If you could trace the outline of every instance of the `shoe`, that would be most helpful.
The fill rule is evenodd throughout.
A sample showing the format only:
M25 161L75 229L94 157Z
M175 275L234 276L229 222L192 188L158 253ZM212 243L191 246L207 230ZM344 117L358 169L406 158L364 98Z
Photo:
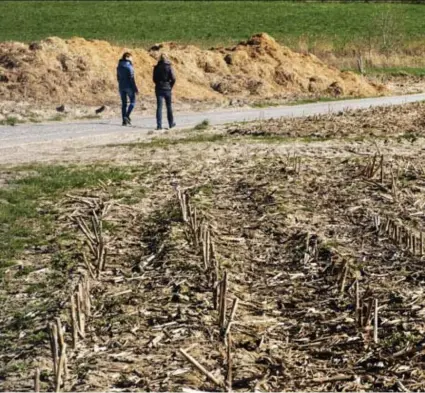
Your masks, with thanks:
M176 127L176 123L175 122L171 125L170 125L169 129L170 127L170 129Z
M156 129L157 131L162 130L162 127L157 127Z
M124 119L122 123L122 126L127 126L127 121Z
M125 117L124 119L128 125L131 125L132 124L131 121L130 117Z

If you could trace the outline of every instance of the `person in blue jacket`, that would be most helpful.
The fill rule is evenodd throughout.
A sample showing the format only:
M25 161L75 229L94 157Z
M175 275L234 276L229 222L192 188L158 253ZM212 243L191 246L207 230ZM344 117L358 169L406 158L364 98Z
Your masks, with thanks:
M138 93L138 89L136 85L135 79L134 68L132 62L132 56L130 52L126 52L119 61L117 69L117 78L119 86L119 90L121 98L122 106L122 126L131 125L131 121L130 116L135 106L136 100L136 96ZM127 108L127 97L130 102L129 106Z

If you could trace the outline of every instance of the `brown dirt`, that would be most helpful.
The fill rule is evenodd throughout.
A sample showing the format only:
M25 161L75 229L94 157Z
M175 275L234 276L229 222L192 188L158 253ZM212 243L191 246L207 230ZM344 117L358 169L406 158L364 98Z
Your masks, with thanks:
M386 93L384 88L350 72L342 72L325 64L313 55L295 53L286 47L277 44L275 40L266 34L258 34L234 47L203 50L196 47L167 43L156 45L148 51L141 49L132 49L138 82L142 95L152 96L154 86L151 80L152 68L161 51L167 51L174 64L178 79L174 94L177 100L212 102L218 103L228 102L229 98L264 98L276 97L284 98L292 95L341 97L346 96L372 96ZM116 62L126 48L114 46L107 42L80 38L65 40L53 37L30 45L14 42L0 43L0 95L3 101L28 101L40 104L63 103L86 105L117 103Z

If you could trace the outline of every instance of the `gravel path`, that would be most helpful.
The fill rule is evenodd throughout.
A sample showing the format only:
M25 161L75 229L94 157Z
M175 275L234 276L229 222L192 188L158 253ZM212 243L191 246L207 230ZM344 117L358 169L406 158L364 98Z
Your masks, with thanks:
M44 161L47 156L57 155L64 150L79 149L83 147L138 141L145 138L155 127L155 117L149 117L133 117L133 127L123 128L119 119L100 119L66 123L62 122L31 124L22 124L15 126L0 126L0 164L40 161ZM425 100L425 93L420 94L388 97L382 97L307 104L290 106L273 107L258 109L231 109L189 113L176 113L176 121L179 128L190 128L206 119L213 125L223 124L227 123L284 117L298 117L342 111L349 109L364 109L373 106L396 105Z

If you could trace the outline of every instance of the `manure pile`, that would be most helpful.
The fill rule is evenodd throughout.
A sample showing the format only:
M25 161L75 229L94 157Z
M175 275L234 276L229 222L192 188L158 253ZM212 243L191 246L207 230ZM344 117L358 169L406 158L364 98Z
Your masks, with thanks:
M294 97L298 95L305 96L349 97L354 96L371 96L383 94L385 90L382 86L368 82L362 77L350 72L343 72L327 65L313 55L295 53L288 48L280 45L271 37L264 33L253 36L248 40L230 48L215 48L204 50L197 47L170 43L157 44L148 50L132 48L138 84L142 95L153 96L152 68L162 50L168 53L175 67L178 80L175 90L175 99L191 102L227 103L233 98L265 99ZM14 42L0 43L0 96L3 101L26 101L41 104L63 103L87 105L109 104L117 102L116 66L119 58L126 49L103 41L76 38L65 40L53 37L30 45Z

